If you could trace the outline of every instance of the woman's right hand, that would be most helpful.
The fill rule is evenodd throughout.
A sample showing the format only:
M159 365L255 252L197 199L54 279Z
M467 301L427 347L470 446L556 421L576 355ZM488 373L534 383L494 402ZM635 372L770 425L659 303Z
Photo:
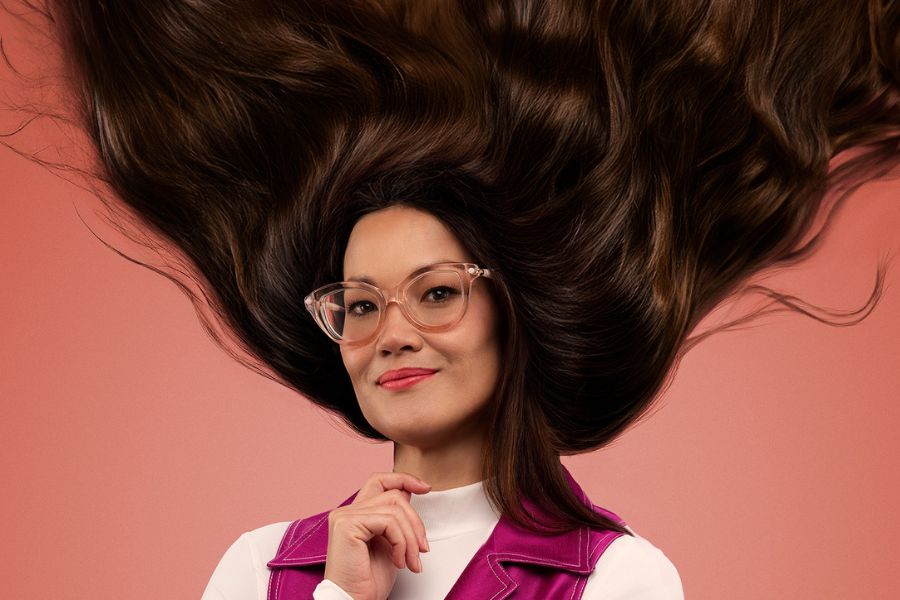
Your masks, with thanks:
M428 551L424 524L409 502L411 493L427 493L432 487L410 474L402 472L380 472L372 475L361 488L351 504L332 510L328 516L328 539L325 578L332 581L356 600L386 600L397 578L397 570L408 565L412 572L421 572L420 552Z

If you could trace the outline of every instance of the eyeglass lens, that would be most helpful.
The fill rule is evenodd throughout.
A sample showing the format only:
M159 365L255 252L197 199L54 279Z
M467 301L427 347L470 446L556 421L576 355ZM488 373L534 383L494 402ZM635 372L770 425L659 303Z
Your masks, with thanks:
M428 326L438 327L449 324L459 317L463 309L463 281L460 274L453 270L436 270L422 274L409 283L404 297L407 308L415 319ZM379 295L368 289L343 286L321 297L323 309L322 316L327 327L339 338L349 342L363 340L372 334L378 326L380 312L386 310Z

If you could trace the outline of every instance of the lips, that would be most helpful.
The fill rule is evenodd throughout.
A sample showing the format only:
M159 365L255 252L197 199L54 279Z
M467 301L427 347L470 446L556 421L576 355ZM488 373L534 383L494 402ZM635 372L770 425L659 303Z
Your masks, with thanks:
M416 376L429 375L437 371L436 369L418 368L405 368L397 370L389 370L382 374L377 380L378 385L386 382Z

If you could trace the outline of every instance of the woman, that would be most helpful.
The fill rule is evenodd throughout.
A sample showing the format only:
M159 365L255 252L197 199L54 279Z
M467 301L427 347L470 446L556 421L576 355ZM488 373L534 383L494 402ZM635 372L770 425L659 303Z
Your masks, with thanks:
M846 191L898 164L900 129L900 4L894 0L622 1L366 1L146 2L129 6L73 0L52 4L81 118L100 159L100 176L148 228L181 252L214 311L260 370L341 417L363 436L397 443L394 472L375 475L335 510L245 538L225 556L208 593L215 594L220 573L251 573L247 560L232 562L249 544L278 544L277 554L251 561L259 583L247 591L219 590L227 597L290 597L308 590L304 572L328 578L319 592L371 598L418 593L401 565L415 563L425 523L447 523L443 505L451 499L477 506L482 537L443 553L433 568L411 575L438 589L479 590L489 581L534 597L679 597L676 572L661 553L632 534L618 517L593 506L561 466L559 457L602 448L643 415L690 344L693 326L760 269L795 262L813 252L824 228L808 239L827 188ZM366 276L393 299L394 288L419 266L417 258L472 265L471 313L446 331L419 329L411 312L369 302L385 320L364 344L334 343L348 323L344 294L321 294L346 278ZM512 561L494 569L493 553L539 537L544 559L575 568L550 570ZM401 392L371 378L410 365L438 371ZM412 245L416 230L445 227L457 252L438 256L426 245ZM410 415L384 410L387 393L406 396ZM865 150L829 174L829 160L855 145ZM451 404L444 385L462 381L472 393ZM412 417L438 440L419 438ZM794 299L756 286L791 308ZM325 572L303 568L303 560L322 562ZM416 404L429 387L444 393ZM465 566L488 565L479 576ZM395 235L378 243L381 228ZM413 476L436 486L429 493Z
M267 593L286 598L477 598L501 597L513 591L535 598L570 597L573 591L585 598L683 598L679 577L672 563L649 542L620 527L591 534L587 527L546 539L512 525L492 508L482 489L481 464L496 398L503 354L502 309L491 284L494 273L477 266L475 257L437 217L408 205L396 204L367 213L354 224L343 257L343 283L327 284L310 295L310 306L323 330L340 346L342 360L366 421L394 443L393 472L374 474L341 508L292 523L276 523L245 534L225 554L207 586L204 599L266 598ZM537 574L527 568L535 564L552 567ZM491 573L500 559L504 576Z

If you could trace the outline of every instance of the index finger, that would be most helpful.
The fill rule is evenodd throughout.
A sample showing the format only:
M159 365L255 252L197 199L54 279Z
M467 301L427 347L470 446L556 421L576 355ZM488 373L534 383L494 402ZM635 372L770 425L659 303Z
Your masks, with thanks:
M360 489L353 503L371 498L388 490L397 489L410 493L424 493L431 489L431 486L411 474L404 472L380 472L372 475Z

